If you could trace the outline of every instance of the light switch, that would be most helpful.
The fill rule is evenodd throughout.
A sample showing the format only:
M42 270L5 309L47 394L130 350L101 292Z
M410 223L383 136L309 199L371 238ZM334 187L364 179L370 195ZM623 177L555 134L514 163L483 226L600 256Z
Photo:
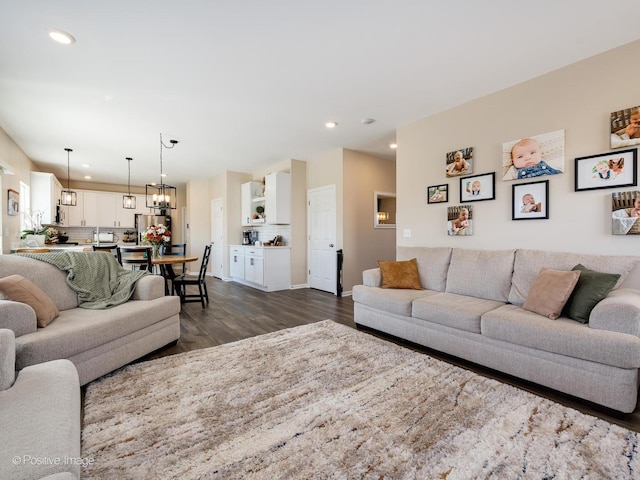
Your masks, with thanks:
M412 229L405 228L403 231L403 237L406 238L410 238L412 233L411 230Z

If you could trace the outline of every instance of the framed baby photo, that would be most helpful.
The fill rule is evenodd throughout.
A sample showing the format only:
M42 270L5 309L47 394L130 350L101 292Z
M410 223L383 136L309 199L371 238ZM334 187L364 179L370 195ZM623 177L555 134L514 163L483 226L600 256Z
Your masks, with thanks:
M616 192L612 193L612 235L640 235L640 191L624 191L622 192Z
M535 182L514 184L512 187L512 220L522 220L545 219L549 219L549 179Z
M460 202L470 202L495 199L495 172L472 176L467 176L460 179Z
M502 152L502 179L506 181L513 180L532 180L542 176L564 173L564 129L523 138L503 143Z
M444 184L440 185L436 185L427 187L427 204L440 203L444 203L448 202L448 184Z
M589 190L616 187L637 186L637 149L629 149L583 157L575 158L575 191Z
M446 177L455 177L463 175L467 175L473 173L473 153L474 155L473 147L468 147L446 153Z
M610 146L612 149L636 145L640 145L640 105L611 113L610 120Z
M11 216L15 216L19 214L19 192L12 189L8 189L7 208L7 214Z
M447 207L447 231L449 236L469 236L473 234L473 207L470 205L459 205L455 206Z

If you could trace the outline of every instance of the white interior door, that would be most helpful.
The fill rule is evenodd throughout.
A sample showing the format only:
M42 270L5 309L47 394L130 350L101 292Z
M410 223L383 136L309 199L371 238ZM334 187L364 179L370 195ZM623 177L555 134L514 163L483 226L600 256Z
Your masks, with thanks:
M222 198L218 198L211 201L211 242L212 246L210 260L212 277L223 278L224 249L223 240L223 203Z
M308 284L313 288L337 294L336 221L336 188L335 185L308 190L308 263L309 267L308 274Z

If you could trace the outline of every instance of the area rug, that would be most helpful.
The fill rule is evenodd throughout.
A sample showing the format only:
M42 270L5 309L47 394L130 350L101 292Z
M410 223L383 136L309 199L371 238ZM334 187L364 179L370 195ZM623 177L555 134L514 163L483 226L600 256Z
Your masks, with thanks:
M372 479L567 478L640 478L638 434L532 394L328 320L223 345L128 366L87 386L82 437L83 479L331 479Z

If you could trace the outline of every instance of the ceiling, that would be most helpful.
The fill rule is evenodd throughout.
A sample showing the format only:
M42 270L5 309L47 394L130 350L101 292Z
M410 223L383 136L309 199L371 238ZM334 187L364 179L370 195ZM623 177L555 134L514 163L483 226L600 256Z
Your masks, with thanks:
M618 0L615 4L598 0L539 0L533 3L515 0L324 0L224 0L113 0L106 2L74 0L32 0L5 2L0 17L0 126L41 169L54 172L64 183L67 175L66 147L71 147L71 180L80 180L88 173L98 183L127 184L127 156L133 157L131 176L133 186L160 180L159 137L181 141L174 149L163 152L166 183L179 186L192 179L209 178L225 170L250 172L289 159L310 160L337 148L349 148L394 160L389 143L395 140L395 128L640 38L638 0ZM78 40L66 47L50 40L47 34L51 27L67 31ZM331 119L339 123L332 131L323 125ZM362 124L363 117L376 119L369 125Z

